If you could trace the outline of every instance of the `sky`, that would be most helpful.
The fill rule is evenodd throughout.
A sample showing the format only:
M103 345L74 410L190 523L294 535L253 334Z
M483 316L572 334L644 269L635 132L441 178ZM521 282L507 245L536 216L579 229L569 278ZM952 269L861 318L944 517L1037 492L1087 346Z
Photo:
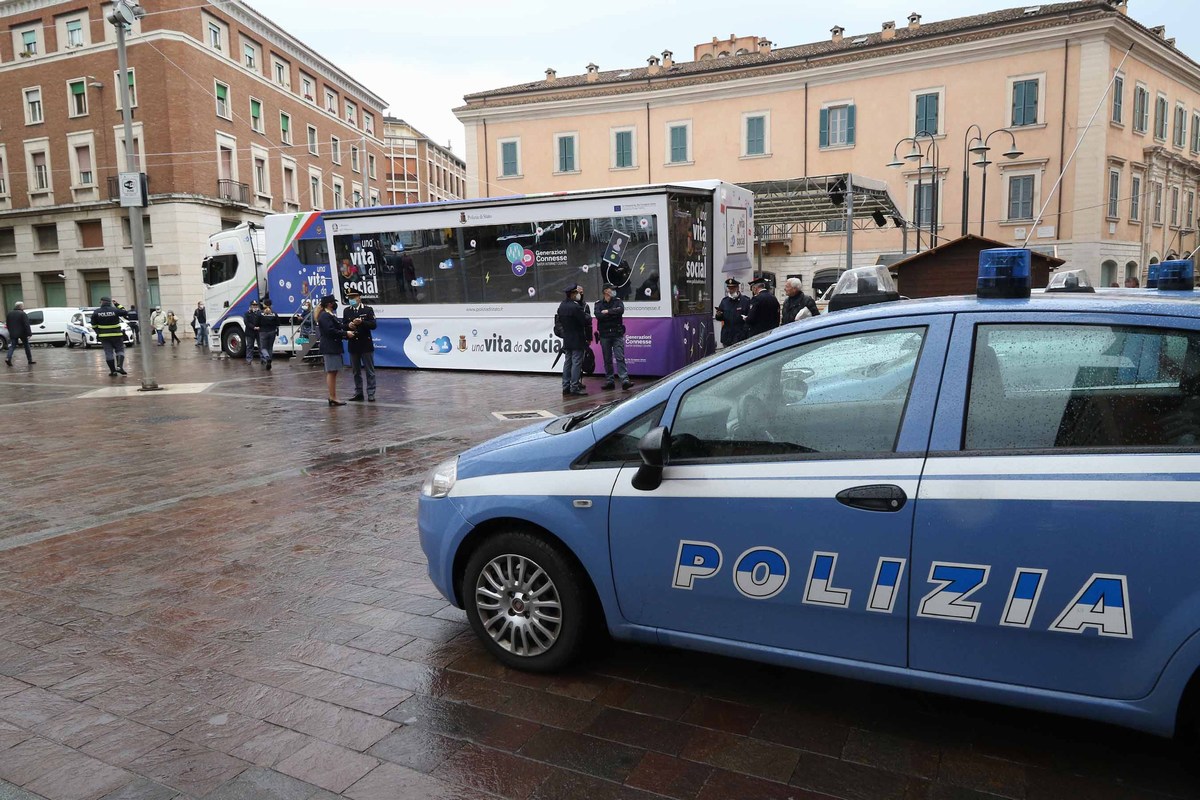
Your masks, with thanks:
M451 113L465 94L543 79L545 68L554 67L560 77L583 73L590 61L604 70L645 66L648 57L671 49L676 61L691 60L694 45L731 34L765 36L778 48L827 39L831 26L841 25L849 36L879 31L884 20L903 26L914 10L927 22L1020 6L1011 0L852 0L837 10L809 0L755 0L743 4L705 0L605 0L598 2L551 0L340 0L246 0L251 5L388 102L390 114L404 119L439 143L450 144L458 155L465 156L463 127ZM1200 62L1200 28L1185 24L1194 11L1188 0L1129 0L1130 16L1149 27L1163 24L1185 54Z

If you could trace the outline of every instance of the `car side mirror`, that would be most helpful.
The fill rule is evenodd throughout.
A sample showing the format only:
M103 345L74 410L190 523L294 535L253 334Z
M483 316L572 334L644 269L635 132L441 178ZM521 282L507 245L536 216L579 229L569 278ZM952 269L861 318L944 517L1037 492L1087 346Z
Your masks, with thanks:
M647 432L637 444L642 463L632 481L633 488L642 491L652 491L661 485L664 466L666 465L670 444L670 435L667 427L659 426Z

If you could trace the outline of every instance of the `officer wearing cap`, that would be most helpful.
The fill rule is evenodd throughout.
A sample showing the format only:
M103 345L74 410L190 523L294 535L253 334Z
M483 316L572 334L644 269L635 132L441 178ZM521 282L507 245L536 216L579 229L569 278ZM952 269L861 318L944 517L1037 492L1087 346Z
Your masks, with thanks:
M358 402L364 401L363 371L366 373L366 401L374 402L376 398L376 377L374 357L373 331L377 329L377 322L374 309L362 302L361 293L351 289L347 294L348 305L343 312L343 324L346 332L348 352L355 385L355 394L348 400Z
M780 325L781 308L777 299L769 288L767 279L761 276L750 281L750 285L753 296L750 302L750 309L746 318L748 329L748 335L752 336L772 330Z
M605 390L615 389L615 378L620 378L623 390L629 390L634 385L629 378L624 355L625 335L626 330L623 323L624 305L621 299L615 296L616 285L610 283L604 283L602 293L602 299L595 302L594 309L597 329L596 340L600 344L605 372L605 382L601 388Z
M110 297L102 297L100 306L93 312L90 322L103 348L105 359L110 371L109 376L128 375L123 367L125 359L124 334L121 328L120 318L128 315L127 310L114 305Z
M580 286L573 284L565 289L565 299L561 302L556 314L556 323L561 326L563 365L562 390L563 395L587 395L581 380L585 352L591 339L591 323L582 301L582 291Z
M248 311L244 316L245 331L244 335L245 355L246 364L252 364L255 350L259 349L260 317L259 302L255 300L250 303Z
M747 338L747 331L746 318L750 310L750 300L740 293L740 282L732 277L725 280L726 294L721 301L716 310L715 316L717 320L722 322L721 337L721 346L728 346Z

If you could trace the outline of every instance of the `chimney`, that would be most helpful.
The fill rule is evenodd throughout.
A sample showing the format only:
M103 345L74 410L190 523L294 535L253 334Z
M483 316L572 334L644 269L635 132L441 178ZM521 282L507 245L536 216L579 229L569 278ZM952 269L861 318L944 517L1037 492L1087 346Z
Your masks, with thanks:
M890 40L895 38L895 21L887 21L882 24L882 31L881 38L884 40Z
M1164 25L1159 25L1153 27L1149 29L1151 33L1157 36L1161 39L1165 38L1166 29Z
M599 80L599 67L593 63L589 63L586 68L587 70L586 79L588 83L593 83Z
M546 78L546 83L553 83L556 79L556 70L552 68L548 68L545 70Z
M831 28L832 40L834 43L843 41L844 27L836 25Z
M1173 37L1165 39L1167 45L1173 48L1176 46L1176 39Z
M773 43L764 37L760 37L757 42L757 52L765 56L770 55Z
M659 57L652 55L647 59L648 67L648 75L657 75L661 70L659 64Z
M914 12L908 16L908 30L916 30L920 28L921 20L921 14Z
M1112 0L1112 5L1117 11L1123 15L1128 15L1128 0Z
M673 65L673 53L669 50L664 50L662 53L662 65L663 69L671 69Z

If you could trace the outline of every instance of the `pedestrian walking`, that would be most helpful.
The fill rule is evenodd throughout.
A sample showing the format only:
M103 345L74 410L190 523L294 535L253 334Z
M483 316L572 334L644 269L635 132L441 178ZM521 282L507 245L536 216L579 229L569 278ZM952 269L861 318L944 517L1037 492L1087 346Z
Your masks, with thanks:
M740 293L740 282L731 277L725 281L726 289L726 296L722 298L715 312L716 319L722 322L721 337L721 344L726 347L744 340L748 335L746 320L750 310L750 299Z
M782 325L810 316L818 316L820 312L814 299L803 292L801 279L794 277L789 277L785 282L784 291L787 296L782 307Z
M7 366L12 367L12 358L19 341L22 345L26 355L28 364L32 365L36 363L33 359L29 340L32 333L32 329L25 311L23 302L18 301L14 305L13 309L6 315L6 323L10 336L5 362Z
M329 406L345 406L346 402L337 400L337 375L342 366L343 360L342 341L344 337L344 326L336 314L337 302L333 296L324 296L316 312L316 322L319 333L319 351L322 355L325 369Z
M355 394L348 400L358 402L364 401L363 371L366 373L366 402L374 402L376 393L376 377L374 357L373 331L378 327L374 309L362 302L360 293L356 291L349 291L347 296L348 304L343 313L342 321L346 332L348 352L355 385Z
M273 311L271 298L267 297L263 300L262 309L258 318L258 342L261 361L267 371L272 370L273 352L274 344L278 335L280 324L280 319Z
M128 375L123 366L125 358L124 334L121 327L121 318L127 316L128 312L119 306L114 306L110 297L101 297L101 306L93 312L90 322L104 350L104 356L110 370L109 375Z
M178 319L173 311L168 311L166 319L167 324L167 328L170 333L172 346L173 346L182 342L177 335Z
M156 336L158 345L162 347L165 343L164 333L167 323L166 316L161 307L153 308L150 320L153 334Z
M573 285L565 290L566 298L561 302L556 315L556 333L563 341L562 353L563 363L562 391L563 395L586 395L581 379L585 351L588 347L591 337L591 323L582 300L582 292L579 286Z
M260 316L259 303L255 300L250 303L249 308L244 317L244 336L245 362L250 365L253 361L254 353L258 349L259 321Z
M766 278L760 277L750 281L750 285L753 296L750 302L750 308L746 318L749 337L774 329L780 325L780 305L773 292L768 289L768 283Z
M203 301L199 301L193 313L192 324L196 337L195 346L200 347L207 344L208 332L208 327L205 307Z
M620 378L623 390L628 390L634 385L629 378L624 355L625 337L626 329L623 323L624 303L615 294L617 288L614 284L606 283L603 287L601 300L596 301L594 308L597 331L596 338L600 345L605 372L605 383L601 386L602 390L610 390L615 388L615 378Z
M126 319L135 337L135 344L140 344L140 322L139 313L136 304L131 304Z

